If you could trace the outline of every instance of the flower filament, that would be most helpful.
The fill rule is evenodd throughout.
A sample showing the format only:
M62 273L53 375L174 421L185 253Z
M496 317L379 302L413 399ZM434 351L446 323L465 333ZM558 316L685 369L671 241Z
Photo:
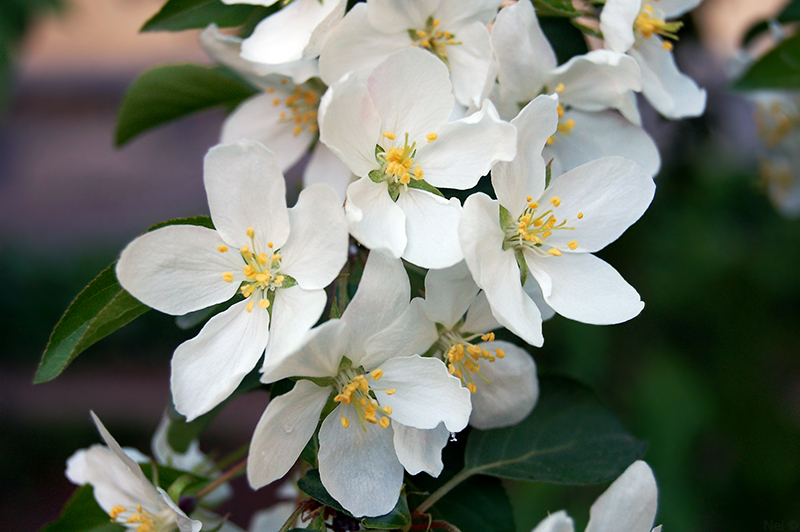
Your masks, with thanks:
M246 307L247 311L251 312L256 305L262 309L269 309L274 290L278 288L286 287L287 276L280 274L281 261L282 257L278 250L274 250L272 242L268 242L267 251L260 251L255 241L255 230L251 227L246 230L251 243L247 244L238 250L244 264L242 271L241 284L239 291L246 299L251 297L258 292L261 297L257 300L253 297ZM234 281L234 272L226 272L221 275L224 281L230 283ZM221 253L227 253L229 250L227 246L222 245L217 248Z
M558 121L556 133L549 137L546 143L548 145L552 145L556 140L556 134L560 133L564 136L570 136L575 127L575 121L571 118L564 120L565 110L560 102L557 107ZM560 84L555 90L559 92L563 91L563 84ZM558 91L560 87L561 91Z
M409 29L408 32L414 46L418 46L428 50L439 58L449 66L446 50L447 46L463 44L460 42L456 42L453 34L447 31L442 31L439 27L441 22L433 16L429 16L423 29Z
M273 106L277 107L283 104L287 110L280 113L278 123L290 123L294 124L293 132L294 136L298 136L306 129L311 135L316 134L318 130L317 118L319 105L321 96L321 92L315 87L309 84L305 84L301 86L295 86L294 91L283 100L276 96L272 101ZM271 87L266 91L270 94L275 94L275 88Z
M655 10L651 4L645 3L642 7L634 22L634 30L646 38L650 38L654 35L658 35L665 39L678 40L677 33L683 24L680 22L665 22L664 19L656 15ZM673 46L670 41L664 41L661 46L666 50L672 50Z
M494 341L495 337L494 333L478 334L461 333L458 325L452 330L445 330L441 332L435 350L447 365L449 373L460 379L462 384L473 394L478 390L473 374L478 375L487 385L492 382L482 375L480 361L484 360L489 363L493 363L497 359L505 358L505 352L498 348L492 352L471 342L479 337L482 341L490 343Z
M390 420L387 416L391 415L392 411L390 406L381 407L377 400L376 391L381 391L391 396L396 390L392 388L388 389L378 388L375 385L383 375L382 369L376 369L369 373L350 368L340 372L334 380L338 393L333 400L344 405L352 405L362 429L366 431L366 423L376 424L383 428L387 428L390 424ZM342 408L341 423L344 428L349 428L350 423ZM379 414L384 414L379 418Z
M123 525L127 528L135 530L137 532L165 532L174 528L175 524L174 515L168 510L163 510L158 516L143 508L141 504L137 504L134 508L128 508L123 506L117 505L111 508L109 515L113 521Z
M510 219L503 227L505 238L503 244L503 249L513 248L518 249L526 248L532 250L541 256L562 256L561 250L555 247L551 247L546 250L542 246L547 244L546 240L557 230L574 230L573 226L567 226L567 219L559 220L554 213L561 204L561 199L555 195L549 201L553 208L543 208L529 196L526 199L527 205L516 221ZM574 251L578 246L578 241L572 240L567 243L568 248ZM584 215L579 211L577 218L582 219Z

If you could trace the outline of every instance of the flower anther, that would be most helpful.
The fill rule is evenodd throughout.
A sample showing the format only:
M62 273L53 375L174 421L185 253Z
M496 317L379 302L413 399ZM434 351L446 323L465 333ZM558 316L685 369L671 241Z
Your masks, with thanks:
M381 165L379 169L370 173L370 178L376 182L387 182L390 188L398 191L401 186L406 191L410 182L423 180L424 173L419 164L415 161L417 141L412 142L409 146L409 134L405 133L402 147L394 145L398 136L393 132L387 131L382 133L382 144L376 145L376 161ZM439 135L435 133L430 133L426 135L427 143L435 142Z
M451 32L442 30L440 21L432 15L426 21L425 27L422 29L409 29L408 32L414 46L418 46L428 50L449 66L446 50L447 46L463 44L456 41L454 36Z
M549 146L556 142L556 135L559 134L569 137L575 128L575 123L574 119L564 119L565 113L564 107L559 103L557 107L558 121L556 133L549 137L546 143ZM563 92L564 88L564 84L559 84L555 90L556 93Z
M446 329L441 331L439 339L435 345L435 353L444 361L448 368L448 372L461 380L462 385L473 394L477 392L476 375L486 384L492 384L481 372L481 362L492 363L505 357L505 352L501 349L489 350L472 343L477 338L484 342L490 343L495 340L495 335L491 332L483 334L474 334L460 331L461 321L450 330Z
M634 30L644 38L650 38L654 35L658 35L665 39L678 40L677 31L684 25L680 22L666 22L663 18L658 16L654 7L650 4L645 3L642 7L634 22ZM662 47L666 50L672 50L673 46L670 41L664 41Z
M112 520L124 526L137 532L164 532L175 527L175 522L174 513L167 510L155 514L143 508L140 503L135 506L130 508L119 505L113 506L109 512L109 515Z
M334 402L352 406L362 429L366 431L366 423L376 424L383 428L388 428L390 420L387 416L391 415L392 409L388 406L382 406L378 403L376 392L382 392L388 395L394 394L396 390L391 388L387 389L375 386L383 375L382 369L376 369L371 372L367 373L358 369L349 368L342 371L334 378L334 385L339 393L334 398ZM344 428L349 428L351 421L346 417L344 407L341 416L341 423ZM379 413L384 415L379 417Z
M552 256L558 257L562 255L561 250L555 247L547 247L547 238L551 236L554 231L576 229L565 219L559 220L555 213L562 203L560 198L556 196L550 198L548 202L553 208L543 207L529 196L526 198L527 204L521 215L516 220L510 219L505 223L503 228L505 235L503 243L503 249L521 249L526 248L533 251L538 255L543 257ZM566 244L572 252L578 248L578 243L575 239ZM585 216L580 211L575 218L581 219Z
M294 123L293 133L296 137L306 130L312 134L316 134L318 130L317 117L321 96L321 92L311 84L307 83L301 86L296 86L293 92L283 100L276 96L271 103L276 107L283 105L286 110L280 113L278 123ZM271 87L267 92L271 94L275 93L275 89Z

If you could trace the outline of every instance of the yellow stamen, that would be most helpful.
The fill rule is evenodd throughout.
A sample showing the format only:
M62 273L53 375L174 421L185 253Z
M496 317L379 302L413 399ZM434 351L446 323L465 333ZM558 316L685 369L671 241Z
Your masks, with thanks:
M481 339L486 342L493 342L495 339L495 335L492 331L481 336Z
M559 207L561 203L561 201L559 197L556 196L552 198L548 201L555 207Z
M473 394L476 393L477 389L476 385L473 383L467 383L466 387L467 387L469 391Z
M430 133L426 135L426 136L428 143L430 143L434 141L438 138L438 134L436 133Z
M233 276L232 272L226 272L222 274L222 277L225 282L230 283L233 281Z
M227 252L229 248L225 245L219 245L217 248L219 252L223 253Z
M550 255L558 257L562 256L562 254L560 250L556 248L552 248L546 252Z
M246 311L249 313L252 312L254 305L254 301L250 301L247 305L246 307Z
M573 250L577 249L578 245L578 242L573 240L573 241L568 242L568 244L567 244L570 249Z
M501 349L496 349L496 356L501 359L505 357L505 352Z
M669 41L663 41L661 46L662 48L663 49L667 51L672 51L674 47L672 43Z
M577 215L578 220L579 219L582 219L584 217L584 213L583 212L579 212Z
M267 254L263 252L259 253L259 254L257 258L258 263L263 266L264 265L265 265L269 262L269 258Z
M119 515L120 514L125 512L126 508L122 506L116 505L114 506L113 506L109 513L111 519L116 519Z
M382 134L385 138L386 138L390 140L394 140L396 139L396 135L392 132L391 131L387 131Z
M383 370L381 369L377 369L371 372L371 376L375 381L380 380L380 379L383 375Z
M343 417L341 417L341 423L343 427L345 429L349 427L349 422L347 418Z
M396 391L396 389L394 388L392 388L385 390L385 392L388 395L393 395Z
M565 87L563 83L560 83L555 87L554 92L561 94L564 91Z
M265 299L260 299L258 303L259 307L263 309L267 309L270 305L270 304L269 300Z
M390 424L390 420L388 417L384 417L380 420L379 425L379 426L385 429L386 427L387 429Z

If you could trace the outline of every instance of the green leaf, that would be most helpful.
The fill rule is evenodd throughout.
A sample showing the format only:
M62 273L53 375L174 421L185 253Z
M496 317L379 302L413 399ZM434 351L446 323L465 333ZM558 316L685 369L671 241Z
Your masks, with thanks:
M441 197L445 197L439 190L428 183L424 180L417 180L413 179L408 183L408 187L410 188L422 190L432 193Z
M740 90L749 90L779 88L800 88L800 33L782 42L756 62L740 79L733 84L733 89Z
M280 7L280 2L268 8L262 6L242 5L227 5L218 0L168 0L159 12L149 19L139 31L145 32L154 31L180 31L190 29L202 29L213 23L220 27L235 27L243 25L254 20L260 20L273 13Z
M124 526L110 521L109 515L102 510L94 499L92 486L88 484L77 488L62 510L60 516L54 521L43 527L39 532L121 532L126 530Z
M500 479L482 476L478 476L470 479L460 484L435 504L431 510L433 516L453 524L463 532L515 532L515 527L512 505Z
M465 469L459 475L483 474L509 479L579 485L607 482L619 476L627 466L644 455L647 446L626 432L617 417L585 386L571 379L560 377L541 378L541 396L535 409L524 421L513 427L485 431L473 430L468 437L465 454Z
M318 469L310 469L303 477L298 480L298 486L300 490L321 504L342 512L347 513L344 509L327 491L322 484Z
M793 0L785 7L778 17L778 19L781 23L785 23L794 22L800 21L800 0Z
M38 369L34 378L34 384L44 383L53 379L63 372L78 355L95 343L148 311L149 308L135 299L120 286L115 275L115 262L98 275L72 302L53 331L44 352ZM194 217L163 222L149 229L149 231L168 225L210 225L209 217Z
M223 67L191 64L174 64L158 66L142 74L129 88L124 98L118 117L115 141L117 146L121 146L145 131L193 113L222 105L230 111L243 101L257 93L255 89Z
M574 8L572 0L532 0L537 14L540 17L577 17L584 13L582 13Z
M522 249L516 248L514 250L515 258L519 267L520 271L520 278L521 286L525 286L527 279L529 271L527 263L523 253Z

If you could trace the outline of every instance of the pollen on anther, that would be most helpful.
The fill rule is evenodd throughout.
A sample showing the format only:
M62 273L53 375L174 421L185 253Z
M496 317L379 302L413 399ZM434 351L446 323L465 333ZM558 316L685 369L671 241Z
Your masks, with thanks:
M426 136L428 143L430 143L434 141L438 138L438 134L434 132L426 135Z
M390 419L387 417L383 417L379 422L379 426L385 429L386 428L388 428L390 424Z
M662 48L663 49L667 51L672 51L674 47L672 43L668 41L663 41L661 46Z
M376 381L380 379L383 375L383 370L381 369L376 369L371 372L371 377Z
M565 89L565 87L563 83L560 83L555 87L554 92L558 93L562 93Z
M246 233L248 237L253 238L254 236L254 230L252 227L248 227Z
M268 248L272 249L274 246L273 242L268 242L267 247L268 245Z
M382 135L386 138L390 140L395 140L397 135L390 131L387 131L382 133Z
M468 383L466 386L468 389L472 394L476 393L477 389L476 385L473 383Z
M273 107L274 106L276 106L280 105L280 101L281 102L279 98L275 98L272 102Z
M570 249L573 250L577 249L578 245L578 242L573 240L573 241L568 242L567 244Z
M258 303L259 307L263 309L265 309L269 308L270 304L270 301L266 299L260 299Z
M219 245L217 248L219 252L223 253L227 252L229 248L225 245Z
M495 334L492 332L491 332L484 334L481 338L482 340L487 342L491 342L495 340Z
M393 395L396 391L396 389L394 388L392 388L385 390L385 392L388 395Z
M342 427L346 429L347 428L349 427L349 422L347 418L343 417L341 417L341 423Z
M233 281L233 276L232 272L226 272L222 274L222 277L225 282L230 283Z
M550 255L558 257L562 255L561 251L559 249L555 248L551 248L547 253Z
M553 204L554 207L559 207L561 203L561 199L557 196L555 196L548 201L552 204Z
M584 213L583 212L579 212L577 215L578 220L579 219L582 219L584 217Z
M252 312L254 305L254 301L250 301L247 305L246 307L246 311L248 312Z

